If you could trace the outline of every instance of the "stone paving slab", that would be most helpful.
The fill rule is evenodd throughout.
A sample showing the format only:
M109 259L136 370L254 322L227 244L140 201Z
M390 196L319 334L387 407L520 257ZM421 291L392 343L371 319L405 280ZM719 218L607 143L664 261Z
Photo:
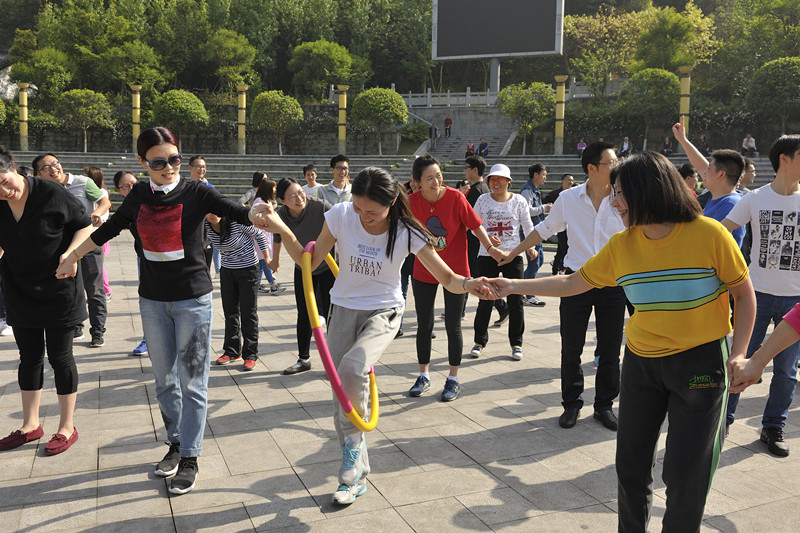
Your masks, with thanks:
M44 455L45 439L0 454L0 531L169 532L211 531L358 532L496 531L501 532L608 532L616 530L615 435L592 419L590 406L582 411L577 427L566 431L556 425L560 410L558 299L546 298L546 308L525 307L526 329L523 361L510 359L504 328L490 328L491 342L480 359L465 355L460 372L462 396L450 404L438 400L448 370L446 333L441 319L434 326L431 391L416 399L406 395L417 374L413 298L405 315L404 336L394 341L377 366L382 416L377 429L368 436L372 469L367 493L346 509L331 505L340 458L331 417L332 392L317 358L311 371L287 377L280 372L296 360L294 297L288 256L277 278L289 288L278 296L260 295L260 358L253 372L243 372L240 363L210 368L208 419L196 490L184 496L169 496L166 481L151 472L166 450L164 426L157 407L149 359L129 356L142 337L136 290L136 262L130 235L122 235L112 243L106 266L113 290L105 346L92 350L84 340L74 347L81 379L75 417L80 439L69 451L55 458ZM793 403L785 434L794 454L784 458L771 456L759 440L760 420L768 391L768 380L744 393L709 496L702 532L797 531L795 510L800 506L800 400ZM18 355L12 336L0 338L0 431L5 434L19 426L22 417L16 373ZM58 411L51 370L45 364L45 388L40 412L46 438L58 427ZM655 471L652 531L661 530L665 493L661 472L665 439L662 433ZM221 355L224 321L215 277L212 360ZM592 401L595 369L591 357L596 337L590 326L584 364L587 403ZM471 298L463 325L466 353L470 349L475 300ZM440 294L435 317L443 311Z

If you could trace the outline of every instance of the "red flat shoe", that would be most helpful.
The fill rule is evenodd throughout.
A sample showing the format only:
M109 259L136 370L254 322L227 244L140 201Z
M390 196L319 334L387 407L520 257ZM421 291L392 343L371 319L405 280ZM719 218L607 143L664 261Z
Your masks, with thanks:
M74 426L72 435L68 438L61 434L54 434L51 439L47 444L45 448L45 453L49 455L54 455L59 454L67 450L78 438L78 434L77 430Z
M8 450L16 448L28 442L37 440L43 436L44 432L41 424L39 427L24 434L21 430L16 430L3 439L0 439L0 450Z

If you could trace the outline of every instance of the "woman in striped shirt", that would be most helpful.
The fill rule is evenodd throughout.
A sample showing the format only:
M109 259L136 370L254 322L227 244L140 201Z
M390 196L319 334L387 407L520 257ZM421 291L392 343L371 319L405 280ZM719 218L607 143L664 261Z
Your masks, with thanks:
M225 317L225 331L223 347L223 355L216 360L216 364L223 365L243 359L243 370L249 371L254 369L257 358L258 346L258 329L257 298L260 270L254 240L262 252L267 249L268 245L263 233L255 227L242 225L236 222L208 213L205 221L207 237L221 254L220 284L223 310Z

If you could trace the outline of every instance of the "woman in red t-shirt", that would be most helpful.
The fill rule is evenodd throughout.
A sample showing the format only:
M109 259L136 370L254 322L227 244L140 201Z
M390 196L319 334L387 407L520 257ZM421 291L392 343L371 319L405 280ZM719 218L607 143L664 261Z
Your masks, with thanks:
M458 275L470 276L467 252L467 230L472 230L484 246L491 251L497 251L482 225L481 221L462 193L455 189L443 185L443 179L439 163L433 156L427 154L416 159L412 171L412 179L420 189L409 197L411 212L434 236L434 248L445 263ZM431 338L434 316L434 304L439 283L417 258L414 265L412 282L418 326L416 344L420 375L409 391L410 396L417 397L430 387L429 367L431 352ZM463 340L461 330L461 317L467 294L454 294L444 289L445 311L445 327L448 338L448 352L450 371L441 396L442 401L451 401L457 398L460 391L457 375L463 349Z

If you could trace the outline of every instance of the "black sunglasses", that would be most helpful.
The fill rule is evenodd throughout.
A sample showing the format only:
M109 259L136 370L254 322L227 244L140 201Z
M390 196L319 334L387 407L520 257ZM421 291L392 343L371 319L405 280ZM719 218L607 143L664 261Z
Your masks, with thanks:
M182 155L178 153L171 156L167 159L160 158L156 158L149 161L145 160L150 169L156 171L163 170L168 164L173 167L179 166L182 162Z

